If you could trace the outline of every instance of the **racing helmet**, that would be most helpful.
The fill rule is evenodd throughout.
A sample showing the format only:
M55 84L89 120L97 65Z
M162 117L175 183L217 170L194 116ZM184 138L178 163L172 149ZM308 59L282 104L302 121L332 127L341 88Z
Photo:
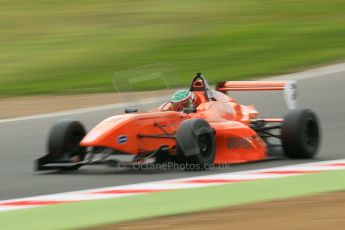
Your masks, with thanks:
M175 111L183 111L184 108L193 107L195 107L195 96L191 91L187 90L179 90L175 92L172 97L171 102L172 109Z

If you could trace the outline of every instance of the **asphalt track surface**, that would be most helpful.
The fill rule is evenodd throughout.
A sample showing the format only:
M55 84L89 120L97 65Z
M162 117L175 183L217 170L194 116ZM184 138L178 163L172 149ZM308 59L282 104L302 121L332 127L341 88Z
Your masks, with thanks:
M79 190L160 180L171 179L193 176L247 170L316 161L339 159L344 158L345 134L345 69L334 73L323 73L316 76L298 79L298 93L300 108L309 108L316 112L320 120L322 128L322 146L316 158L312 160L294 160L284 159L255 163L234 165L224 168L200 172L172 171L151 171L119 170L102 166L86 166L75 172L33 172L33 160L41 156L45 153L47 135L51 126L57 121L63 119L76 119L84 123L89 130L100 121L109 116L122 113L123 108L116 107L99 109L95 111L89 110L83 113L59 114L22 119L6 120L0 120L0 200ZM283 116L287 111L281 92L242 92L231 95L242 104L255 104L260 113L261 117L269 116L270 117ZM140 107L142 109L154 107L156 103L151 103Z

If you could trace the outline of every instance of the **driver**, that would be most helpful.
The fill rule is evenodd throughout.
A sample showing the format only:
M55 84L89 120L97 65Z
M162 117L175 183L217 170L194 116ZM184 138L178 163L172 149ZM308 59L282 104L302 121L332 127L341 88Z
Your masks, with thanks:
M192 92L188 90L177 90L173 95L171 101L171 106L174 111L183 111L184 108L195 107L195 104L196 98L193 92Z

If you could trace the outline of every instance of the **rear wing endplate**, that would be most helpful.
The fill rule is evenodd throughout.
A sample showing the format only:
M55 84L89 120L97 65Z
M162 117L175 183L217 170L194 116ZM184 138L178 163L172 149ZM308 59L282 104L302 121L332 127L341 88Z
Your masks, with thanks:
M284 91L284 98L289 109L297 109L298 105L297 100L297 86L296 81L227 81L225 82L219 82L216 86L216 90L225 93L229 91L272 91L276 90L280 91Z

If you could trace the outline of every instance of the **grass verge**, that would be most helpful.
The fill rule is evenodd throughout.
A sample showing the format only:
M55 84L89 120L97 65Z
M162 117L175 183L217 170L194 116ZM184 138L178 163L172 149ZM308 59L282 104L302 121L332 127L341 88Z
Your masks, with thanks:
M180 81L170 80L169 88L189 83L195 72L201 71L213 82L220 80L228 80L283 73L300 70L307 67L345 59L345 0L320 0L316 1L304 0L295 1L287 0L243 0L239 1L233 0L174 0L168 1L138 0L134 1L112 0L96 1L74 0L49 1L43 0L26 1L16 0L1 0L0 29L0 96L7 96L37 94L60 94L87 93L113 91L112 77L116 72L154 63L164 62L173 65L177 76L182 76ZM145 90L166 87L165 82L155 83L148 81L135 86L133 90Z
M0 220L1 226L5 229L63 229L80 228L110 223L160 216L191 212L223 207L284 198L334 191L345 190L345 184L344 179L345 175L345 171L336 171L276 179L261 180L196 189L190 189L165 192L151 194L117 199L110 199L57 205L53 206L0 213Z

